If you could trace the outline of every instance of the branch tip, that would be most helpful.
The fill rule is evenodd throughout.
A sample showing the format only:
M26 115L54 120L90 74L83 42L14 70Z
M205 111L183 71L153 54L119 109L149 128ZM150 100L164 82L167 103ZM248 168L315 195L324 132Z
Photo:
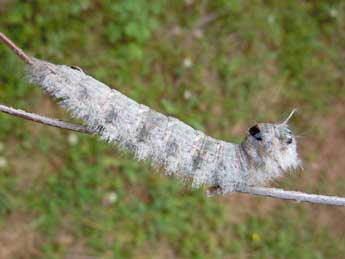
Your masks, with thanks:
M18 57L22 59L25 63L30 65L33 64L32 60L25 52L9 39L6 35L1 32L0 33L0 41L1 41L15 53Z

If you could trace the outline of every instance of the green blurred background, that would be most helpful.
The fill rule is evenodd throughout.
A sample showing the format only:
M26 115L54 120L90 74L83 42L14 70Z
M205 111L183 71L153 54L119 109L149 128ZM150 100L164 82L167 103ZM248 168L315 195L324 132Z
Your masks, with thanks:
M159 111L176 117L214 137L236 142L241 141L246 129L257 121L281 121L295 106L299 111L290 124L299 137L299 150L304 161L304 170L287 176L272 186L317 193L345 195L345 121L345 1L281 1L189 0L181 1L135 0L21 1L1 0L0 5L0 31L7 35L30 55L53 62L80 66L83 70L134 99ZM192 190L185 184L156 172L147 164L134 161L131 155L125 154L93 137L48 127L0 114L0 258L345 258L345 210L340 208L297 203L238 194L215 198L206 198L203 190ZM70 120L69 116L37 88L32 87L25 82L24 64L2 44L0 44L0 103L45 115Z

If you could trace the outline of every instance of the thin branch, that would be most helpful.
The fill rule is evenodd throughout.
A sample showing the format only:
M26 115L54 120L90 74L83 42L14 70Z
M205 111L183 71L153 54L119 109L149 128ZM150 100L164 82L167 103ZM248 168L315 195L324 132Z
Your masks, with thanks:
M1 41L6 45L19 57L27 64L31 65L32 63L32 62L31 58L27 55L25 53L22 49L17 46L7 37L2 33L0 31L0 41Z
M71 123L43 116L33 113L26 112L22 110L13 108L0 104L0 111L23 119L28 120L46 125L69 130L83 133L92 134L94 134L89 130L85 127L86 126Z
M345 197L331 196L324 195L310 194L294 191L288 191L281 189L276 188L256 187L245 187L241 188L237 188L236 192L245 193L253 195L270 197L274 198L290 200L294 200L298 202L306 202L311 203L331 205L338 206L345 206Z
M287 191L282 189L261 187L243 187L236 189L236 192L243 193L260 196L270 197L280 199L293 200L299 202L307 202L311 203L331 205L338 206L345 206L345 199L344 197L309 194L301 192L291 191ZM90 134L95 134L84 126L70 123L36 114L27 112L0 104L0 112L1 112L27 120L63 129L71 130L73 131Z

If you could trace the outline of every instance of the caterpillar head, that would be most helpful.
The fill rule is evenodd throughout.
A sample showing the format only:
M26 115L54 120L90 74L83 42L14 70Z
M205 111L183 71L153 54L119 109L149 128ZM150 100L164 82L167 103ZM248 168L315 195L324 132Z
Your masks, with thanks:
M296 138L291 130L288 126L288 122L296 110L293 110L285 121L277 124L265 123L259 123L249 128L245 138L241 145L243 149L245 158L248 164L247 169L246 182L251 185L266 183L277 178L282 175L283 172L294 170L298 168L302 163L298 157Z

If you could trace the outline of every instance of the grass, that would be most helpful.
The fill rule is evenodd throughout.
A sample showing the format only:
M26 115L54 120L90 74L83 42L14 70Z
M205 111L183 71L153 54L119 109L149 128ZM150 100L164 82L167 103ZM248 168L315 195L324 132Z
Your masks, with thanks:
M117 1L61 1L54 3L43 1L9 1L0 5L0 29L31 55L54 62L80 66L88 73L135 99L164 113L172 115L213 136L231 141L240 141L246 128L257 121L280 121L295 106L302 112L294 118L293 127L296 132L308 131L308 141L302 142L307 166L304 173L285 178L279 185L291 189L319 190L343 193L344 179L335 178L338 187L317 180L330 163L315 171L310 165L321 158L313 138L320 146L327 133L318 123L326 116L336 116L335 104L340 103L344 98L345 5L340 1L151 1L139 0ZM341 258L344 253L345 225L333 226L332 220L343 215L343 210L264 199L235 194L225 198L207 199L202 190L191 190L184 184L155 172L148 164L135 162L130 155L124 154L94 138L33 124L4 115L0 115L0 161L0 200L0 255L10 254L10 258L59 258L73 254L96 256L104 258ZM69 120L69 116L37 89L29 86L23 79L23 64L4 47L0 47L0 103ZM12 250L1 243L5 239L9 222L16 225L25 222L24 229L34 236L34 242L23 252L27 236L19 234ZM225 11L226 14L196 30L196 24L207 15ZM10 221L14 214L18 217L14 222Z

